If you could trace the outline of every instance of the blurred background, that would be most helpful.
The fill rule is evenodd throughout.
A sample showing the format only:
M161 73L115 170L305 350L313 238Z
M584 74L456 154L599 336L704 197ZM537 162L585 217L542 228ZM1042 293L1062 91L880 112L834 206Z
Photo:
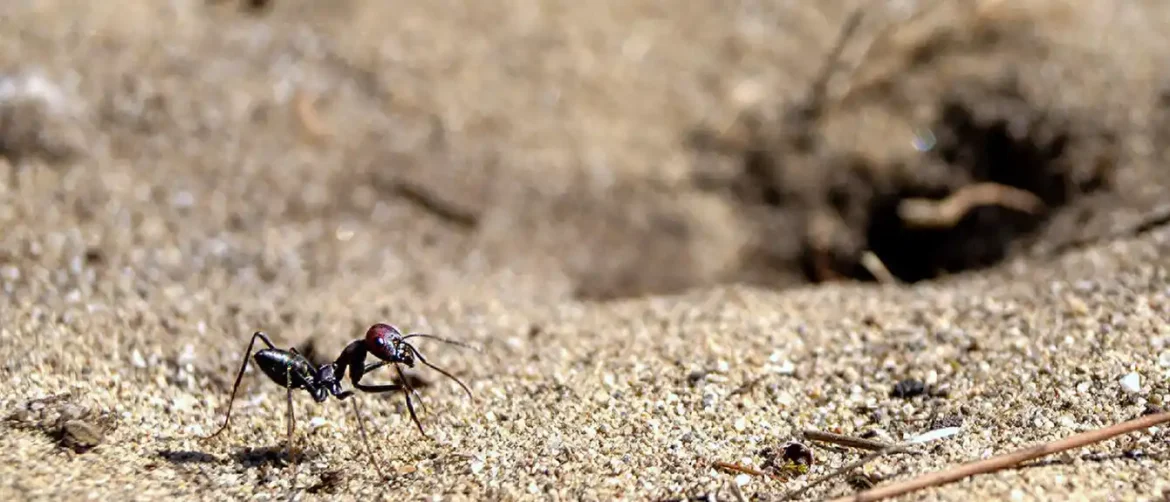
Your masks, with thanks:
M1159 211L1166 179L1167 44L1161 43L1168 9L1157 1L1091 2L1074 9L1056 1L851 3L606 1L580 4L542 0L467 2L184 1L111 3L27 0L6 3L0 57L0 165L5 172L1 261L29 255L64 272L79 260L115 275L124 268L217 290L229 282L249 289L322 287L376 274L387 285L434 295L482 287L513 299L615 299L733 281L776 287L835 280L916 281L996 264L1023 253L1041 256L1130 229Z

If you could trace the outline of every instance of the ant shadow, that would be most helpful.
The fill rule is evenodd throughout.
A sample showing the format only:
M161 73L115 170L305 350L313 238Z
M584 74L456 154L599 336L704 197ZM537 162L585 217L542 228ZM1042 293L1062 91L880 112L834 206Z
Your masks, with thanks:
M186 450L158 450L157 455L172 464L190 464L213 463L218 463L219 461L215 456L202 452Z
M285 445L275 445L277 446L253 447L240 448L231 454L232 461L246 468L255 468L267 465L282 467L292 463ZM172 464L199 464L224 463L225 461L211 454L202 452L185 450L160 450L157 455ZM298 449L296 460L300 463L314 459L319 455L315 450Z
M241 448L231 455L235 462L247 468L255 468L263 465L286 466L291 465L292 461L285 445L275 445L277 446L254 447ZM296 462L301 463L317 458L317 452L311 449L307 450L302 448L295 453Z

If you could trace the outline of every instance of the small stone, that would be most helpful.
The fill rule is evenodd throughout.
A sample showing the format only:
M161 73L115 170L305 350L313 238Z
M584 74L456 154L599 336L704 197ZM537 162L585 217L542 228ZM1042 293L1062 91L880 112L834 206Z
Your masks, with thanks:
M66 403L58 408L59 421L68 421L80 419L84 417L88 414L89 410L81 406L71 403Z
M1131 394L1140 392L1141 388L1141 378L1139 374L1135 372L1131 372L1123 377L1120 381L1120 384L1123 390Z
M318 416L311 419L309 423L309 427L310 431L314 431L322 427L333 425L323 417Z
M147 362L139 350L134 349L131 354L131 364L136 368L144 368L147 366Z
M472 474L478 474L484 470L485 464L483 461L476 460L476 461L471 462L470 467Z
M773 373L786 376L795 374L795 364L788 360L785 360L777 365L771 365L770 369Z
M741 417L736 419L734 423L734 427L737 432L743 432L746 428L746 424L745 419Z
M708 372L697 370L692 372L688 374L687 379L690 384L696 384L702 381L706 376Z
M185 344L182 351L178 356L177 361L179 365L183 365L194 362L196 360L196 356L194 346L191 344Z
M96 427L81 420L68 420L62 426L62 440L63 444L78 453L83 453L100 444L103 439L101 431Z
M751 479L750 475L744 474L740 474L736 476L735 481L736 485L741 487L746 485L750 483Z
M897 382L891 392L891 397L905 398L909 398L924 394L926 390L925 384L919 380L910 378Z
M783 452L782 456L783 460L791 462L795 464L802 465L811 466L814 461L813 453L808 447L798 442L790 442L784 446Z
M959 414L948 414L946 415L938 416L931 422L930 429L941 429L951 427L958 427L963 425L964 419L963 415Z

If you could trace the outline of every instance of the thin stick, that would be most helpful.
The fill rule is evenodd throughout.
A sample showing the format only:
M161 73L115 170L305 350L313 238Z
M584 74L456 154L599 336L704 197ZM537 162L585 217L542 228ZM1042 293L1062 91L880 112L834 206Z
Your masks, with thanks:
M841 55L846 45L855 33L861 22L864 12L861 8L857 8L848 14L845 21L841 27L833 46L824 61L824 65L820 70L811 85L810 94L807 98L807 102L814 115L813 119L819 118L823 108L828 83L839 67Z
M961 432L961 427L950 427L928 431L902 443L889 445L882 448L856 461L819 478L800 489L784 496L782 500L790 500L806 492L812 488L826 481L840 476L881 457L890 454L908 452L911 446L918 445L948 437Z
M733 479L730 483L732 493L735 498L736 502L748 502L742 491L739 485Z
M755 476L772 477L766 473L750 467L745 466L735 463L719 461L713 462L714 467L721 469L721 470L746 474Z
M810 440L870 451L881 451L891 446L890 444L883 442L815 430L805 430L802 433L805 438Z
M968 213L975 208L981 206L996 205L1030 214L1039 213L1044 207L1044 203L1038 196L1026 190L991 182L985 182L964 186L941 201L922 198L908 198L901 201L897 209L899 217L911 228L951 228Z
M855 501L876 501L904 494L924 488L939 486L978 474L993 472L1044 456L1100 442L1125 434L1141 430L1170 421L1170 410L1119 423L1106 428L1085 432L1056 441L1022 449L1006 454L965 464L946 470L938 471L905 481L876 488L850 496L834 499L834 502Z
M867 270L879 283L886 284L893 284L897 283L897 279L889 270L877 255L873 252L867 250L861 254L860 262Z
M325 123L321 118L315 106L315 100L303 89L298 89L295 94L293 100L293 105L297 120L305 136L315 143L320 144L329 139L332 135L329 129Z

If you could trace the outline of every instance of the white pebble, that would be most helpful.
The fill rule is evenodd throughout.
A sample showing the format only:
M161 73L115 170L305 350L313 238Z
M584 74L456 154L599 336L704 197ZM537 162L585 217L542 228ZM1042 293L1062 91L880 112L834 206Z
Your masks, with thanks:
M1136 393L1141 391L1141 378L1139 374L1135 372L1131 372L1123 377L1120 381L1122 389L1129 393Z
M182 350L177 359L178 364L182 365L190 363L195 361L196 357L194 346L191 344L185 344Z
M483 471L486 464L482 461L477 460L470 463L470 469L473 474L478 474Z
M315 430L323 426L332 425L323 417L318 416L311 419L309 423L309 427L311 431Z
M928 386L935 386L938 382L938 378L939 380L938 374L936 370L929 371L924 380L923 383Z
M746 423L744 418L740 417L735 420L734 425L735 429L739 432L743 432L746 428Z
M735 481L736 485L741 487L746 485L750 483L751 479L750 475L745 474L741 474L735 477Z
M147 362L139 350L134 349L131 354L131 363L133 367L140 368L144 368L147 366Z

